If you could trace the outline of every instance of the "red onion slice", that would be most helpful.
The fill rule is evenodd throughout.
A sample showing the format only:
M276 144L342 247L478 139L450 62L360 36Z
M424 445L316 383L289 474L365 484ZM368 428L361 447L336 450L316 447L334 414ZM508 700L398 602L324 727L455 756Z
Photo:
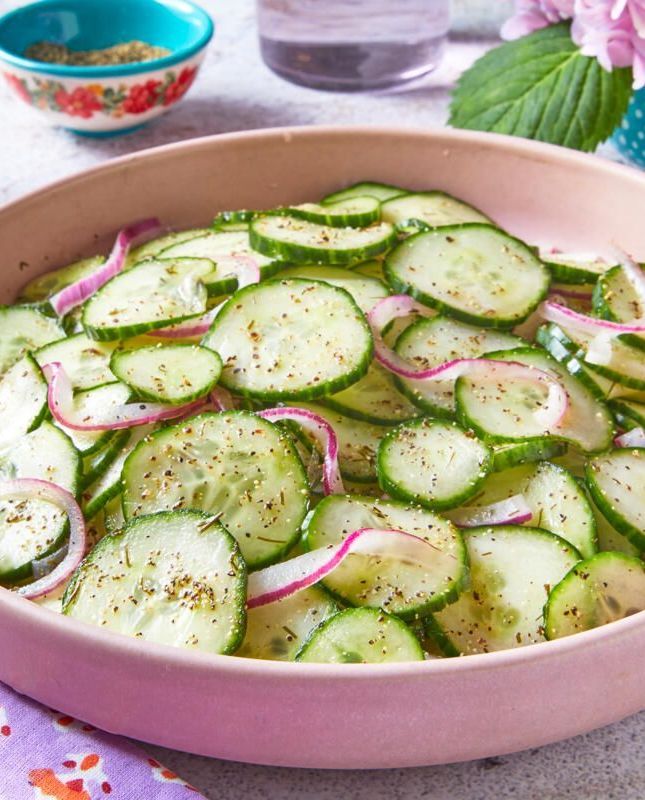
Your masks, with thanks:
M549 292L549 297L556 302L559 297L582 301L590 304L592 300L592 293L573 290L559 284L556 288L552 288Z
M46 575L39 578L29 585L18 588L15 592L28 599L35 599L49 593L64 583L79 565L85 553L87 542L85 523L82 512L73 495L58 485L38 479L17 479L0 482L0 498L5 499L23 498L28 499L39 499L53 504L64 510L69 520L70 534L65 557ZM52 559L57 553L47 559Z
M638 427L620 435L615 438L614 442L617 447L624 448L634 447L639 448L645 448L645 428L641 427Z
M587 334L596 335L603 333L607 334L611 333L615 336L628 333L645 333L645 320L631 323L619 323L592 317L582 314L552 301L545 301L540 308L540 312L543 319L563 327L575 329Z
M313 585L329 574L344 561L347 556L353 553L359 553L367 555L384 555L431 566L434 553L434 547L424 539L400 530L361 528L349 534L342 543L329 547L317 549L283 562L250 574L248 581L247 607L251 609L279 601Z
M514 524L519 525L530 521L534 514L521 493L504 500L480 507L466 507L446 513L453 523L460 527L469 528L483 526L508 525Z
M74 403L72 386L68 376L60 362L53 362L41 368L48 382L48 405L52 415L60 424L73 430L87 431L118 430L185 416L203 407L207 401L203 398L181 406L173 406L157 403L129 403L111 407L105 417L88 417L78 418Z
M259 411L258 415L270 421L291 420L295 421L312 435L321 448L324 455L323 460L323 489L325 494L341 494L345 492L340 472L338 457L338 441L335 431L328 421L316 414L304 409L289 407L283 407Z
M205 314L197 318L149 333L152 336L170 338L185 338L203 336L208 332L212 323L224 304L223 302ZM260 283L261 275L259 266L253 257L240 255L236 256L223 256L217 261L217 265L230 262L234 268L225 275L236 275L238 284L237 290L256 283Z
M161 224L157 218L149 218L135 223L122 229L118 234L110 255L104 264L92 274L77 281L64 288L50 298L50 303L56 314L63 316L71 310L84 302L113 277L123 268L129 251L132 246L150 238L161 231Z
M419 311L419 304L407 295L395 295L379 300L368 314L368 320L373 333L376 360L391 372L405 378L415 380L455 380L463 375L480 375L484 378L496 379L504 382L515 379L529 380L546 384L548 391L547 401L534 413L536 420L548 430L554 429L562 420L568 408L569 400L566 390L554 376L542 370L517 362L474 358L456 359L428 369L416 369L385 344L381 334L382 328L395 318Z

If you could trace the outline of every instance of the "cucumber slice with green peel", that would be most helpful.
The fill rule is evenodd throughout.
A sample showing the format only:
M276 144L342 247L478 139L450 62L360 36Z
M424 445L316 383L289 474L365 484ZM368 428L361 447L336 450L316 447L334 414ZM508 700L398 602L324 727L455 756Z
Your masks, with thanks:
M312 280L323 281L339 288L346 290L353 298L363 313L367 314L379 300L389 295L389 290L381 280L367 277L355 271L340 267L316 265L305 265L283 269L276 275L276 279L285 279L298 278Z
M525 442L520 442L496 445L492 446L493 458L492 471L499 472L523 464L544 461L548 461L566 454L568 449L566 443L547 439L541 439Z
M204 235L210 230L201 228L172 232L158 237L132 249L129 253L126 262L125 269L129 269L138 264L144 261L154 259L164 251L171 247Z
M214 514L238 541L248 567L254 569L277 560L286 554L298 537L300 526L307 511L308 487L304 470L288 435L275 425L248 412L204 413L187 421L160 430L141 442L128 457L123 468L124 510L126 518L168 509L197 508Z
M538 527L556 534L570 543L586 558L594 554L598 549L596 525L594 515L585 493L572 474L562 467L549 462L542 462L535 464L525 464L492 474L485 480L478 495L467 503L468 507L479 508L521 494L534 515L526 524L531 527Z
M248 610L246 633L242 646L235 652L235 656L273 660L292 661L312 632L318 625L338 611L338 606L326 592L317 586L312 586L283 600Z
M121 382L115 382L99 386L95 388L81 391L74 396L74 416L81 419L88 418L105 413L107 409L121 405L129 401L132 394L130 388ZM110 430L85 431L68 428L55 419L54 424L64 432L70 438L74 445L84 457L94 453L102 448L112 439L114 432Z
M347 292L323 282L293 279L270 281L249 286L237 292L224 306L201 343L218 352L224 364L220 382L224 387L241 395L268 401L291 399L312 399L340 390L357 381L367 372L373 353L372 336L365 317Z
M549 284L549 272L525 244L491 225L468 224L459 226L446 227L414 235L399 243L386 258L384 270L387 281L394 290L410 294L424 304L450 315L462 321L485 327L510 328L525 320L537 307L546 295Z
M26 434L16 441L7 449L0 453L0 480L10 480L18 478L34 478L54 483L75 495L79 490L81 475L81 460L78 452L68 437L51 423L45 421L35 430Z
M458 225L466 223L477 223L490 224L492 220L477 209L441 191L427 191L429 192L413 193L387 200L382 203L381 213L383 220L398 225L412 221L419 221L432 228Z
M368 196L359 196L353 198L323 205L312 203L306 203L296 206L287 207L286 212L290 216L310 222L335 227L366 227L381 220L381 205L378 199Z
M122 499L120 494L115 496L106 503L102 510L102 523L106 533L114 533L121 530L125 524L125 520L122 509ZM98 519L101 515L99 515L93 519Z
M431 510L442 510L456 507L475 495L492 467L492 454L489 448L471 433L452 422L423 418L402 425L389 432L382 441L378 451L377 466L379 483L385 492L399 499L419 504Z
M363 197L367 196L372 197L382 202L397 196L406 195L408 191L399 187L377 182L359 182L345 189L333 193L326 196L321 200L321 204L328 205L351 200L357 197Z
M110 369L109 365L111 357L115 349L119 346L119 342L99 342L89 337L84 333L80 333L41 348L34 353L34 357L41 367L54 362L61 363L74 389L79 390L90 389L108 383L114 382L116 378Z
M308 663L389 663L424 660L424 654L419 641L410 628L398 618L377 609L361 608L363 609L347 609L329 618L313 631L310 637L296 656L296 661Z
M555 281L568 285L581 284L595 284L599 277L606 273L613 265L592 254L583 255L564 253L551 253L544 251L540 251L540 257L549 269Z
M233 653L243 639L245 629L246 569L235 539L211 516L195 511L177 511L150 515L131 520L120 533L104 537L74 573L63 599L63 613L70 617L101 626L112 631L158 643L214 653Z
M540 529L515 526L471 529L464 536L470 564L471 585L455 602L434 614L451 645L462 655L491 652L525 646L544 641L543 608L549 592L580 560L580 554L567 542L552 533Z
M441 657L458 657L462 654L452 643L442 627L433 614L429 614L423 621L424 642L428 651L433 655Z
M0 447L6 447L23 435L37 428L47 411L47 383L38 365L31 355L27 355L7 370L0 380L0 417L7 422L0 429Z
M231 210L218 213L214 219L212 225L213 229L218 230L233 225L243 226L244 231L248 229L248 223L255 217L258 212L254 210L244 209L238 210Z
M593 306L596 314L605 319L621 323L626 323L645 318L645 304L639 296L624 270L619 266L615 266L600 277L595 287L593 297ZM626 345L645 350L645 335L639 334L626 334L619 337ZM643 272L645 278L645 268Z
M103 340L123 339L163 327L203 314L206 310L207 292L202 280L213 271L213 263L205 259L176 258L145 261L129 270L118 274L109 281L88 300L84 308L82 323L87 334L94 339Z
M329 422L333 428L338 439L339 451L339 463L342 476L357 483L372 483L376 481L376 456L379 445L388 430L382 426L356 420L317 404L297 402L293 406L308 410L320 416ZM303 431L302 435L311 443L310 437Z
M379 425L392 425L413 419L420 415L419 409L413 404L396 388L392 376L382 367L374 360L362 378L347 388L320 399L323 404L351 418Z
M622 426L627 428L640 427L645 427L645 403L640 403L624 399L609 400L609 407L614 413L618 421Z
M614 528L607 520L594 503L589 494L588 495L589 502L593 512L596 523L599 551L618 551L630 556L639 558L642 557L642 551L634 545L621 533Z
M586 467L586 479L588 487L594 501L602 513L613 527L625 536L640 550L645 550L645 448L628 448L614 450L590 460Z
M188 257L210 260L212 267L212 273L202 279L210 297L232 294L237 288L238 281L230 262L231 257L252 258L260 270L261 280L271 276L284 265L281 261L264 256L251 247L247 225L243 231L206 231L202 236L171 246L161 254L160 258L181 258Z
M62 546L69 529L66 512L56 505L43 500L26 498L16 499L7 498L0 501L0 584L12 584L32 578L34 574L34 562L49 555ZM27 434L13 444L9 450L2 453L0 460L0 479L32 478L53 482L74 494L78 491L80 472L80 457L70 441L65 435L48 422L44 422L37 430Z
M116 350L111 359L110 368L116 377L131 388L138 398L175 405L185 404L208 394L218 381L222 370L222 362L218 354L210 349L190 344L173 344L164 346L155 345L132 350Z
M418 318L398 337L394 350L416 369L428 369L458 358L478 358L488 352L526 346L526 342L513 334L495 330L472 326L445 316L438 316L431 318ZM398 377L394 380L401 391L420 408L430 414L443 417L453 416L455 411L454 392L455 380L444 380L420 381Z
M356 273L364 275L368 277L374 278L384 283L385 283L385 280L383 272L383 262L379 259L373 259L360 263L357 265L351 265L351 269Z
M0 375L5 373L25 355L49 343L65 337L65 332L58 320L44 314L35 308L27 306L0 306Z
M33 279L20 290L19 301L36 303L47 300L59 291L74 282L90 275L98 269L106 260L104 256L94 256L73 263L46 273Z
M533 412L541 400L535 384L532 392L528 384L525 390L521 381L506 384L498 394L492 384L485 384L482 380L464 377L458 379L456 386L458 413L463 424L474 429L480 436L494 443L544 437L545 433L536 423ZM613 420L607 406L595 396L563 366L544 352L533 348L488 353L485 358L513 361L530 366L548 373L563 385L569 396L569 409L551 438L570 443L586 453L601 452L611 446L614 433ZM484 405L477 407L477 397Z
M121 496L123 490L122 475L124 465L127 458L137 445L157 429L157 425L151 424L136 427L127 431L129 437L124 440L119 450L105 471L95 481L84 488L82 495L82 509L87 519L92 519L115 498Z
M577 564L551 591L544 610L545 634L548 639L556 639L601 626L628 617L645 609L645 564L639 559L617 552L603 552Z
M259 217L250 222L249 235L251 246L262 254L297 263L344 264L367 260L387 251L396 243L396 234L393 226L388 223L377 223L365 228L339 228L296 219L292 217L272 214Z
M105 474L124 446L130 438L131 433L127 430L116 431L101 448L83 459L81 481L80 485L81 489L85 489Z
M463 542L457 529L448 521L430 511L400 502L357 495L334 496L324 498L305 521L303 545L309 550L340 543L353 531L365 527L402 530L427 540L434 549L436 558L432 573L417 564L405 563L387 556L371 556L352 554L321 582L325 588L345 604L381 608L405 618L423 615L455 600L467 578L467 564Z

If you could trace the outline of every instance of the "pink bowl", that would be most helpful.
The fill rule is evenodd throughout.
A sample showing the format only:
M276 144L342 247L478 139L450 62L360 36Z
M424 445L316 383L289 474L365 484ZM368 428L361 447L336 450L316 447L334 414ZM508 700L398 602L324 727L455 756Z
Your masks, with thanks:
M645 612L616 623L565 639L499 653L400 665L324 665L266 662L200 654L137 641L62 617L0 589L0 679L21 692L109 731L195 753L263 764L344 768L396 767L450 762L506 753L559 740L613 722L645 708L645 690L640 667L645 661ZM155 215L176 226L204 225L217 210L275 205L309 200L353 181L372 179L420 188L442 188L476 204L519 235L567 248L602 249L612 240L645 259L641 209L645 206L645 177L626 168L561 149L506 137L460 132L423 132L368 128L310 128L237 134L187 142L126 157L49 187L0 210L4 272L0 300L9 301L28 278L107 244L117 227L137 217Z

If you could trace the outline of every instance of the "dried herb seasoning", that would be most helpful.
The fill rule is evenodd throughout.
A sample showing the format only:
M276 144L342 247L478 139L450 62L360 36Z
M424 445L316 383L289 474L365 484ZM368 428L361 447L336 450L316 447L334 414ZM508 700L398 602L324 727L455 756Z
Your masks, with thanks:
M133 41L120 43L107 48L83 51L70 49L65 45L47 41L39 41L29 46L25 51L25 56L30 59L41 62L74 66L108 66L150 61L165 57L170 54L171 50L134 39Z

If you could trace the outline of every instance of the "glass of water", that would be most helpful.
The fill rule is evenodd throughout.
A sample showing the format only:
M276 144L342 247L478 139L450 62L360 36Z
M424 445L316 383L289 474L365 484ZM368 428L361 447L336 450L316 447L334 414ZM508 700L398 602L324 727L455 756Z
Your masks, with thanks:
M292 82L314 88L335 91L363 91L390 88L418 79L433 70L440 62L450 23L450 0L257 0L261 52L266 65L278 75Z

